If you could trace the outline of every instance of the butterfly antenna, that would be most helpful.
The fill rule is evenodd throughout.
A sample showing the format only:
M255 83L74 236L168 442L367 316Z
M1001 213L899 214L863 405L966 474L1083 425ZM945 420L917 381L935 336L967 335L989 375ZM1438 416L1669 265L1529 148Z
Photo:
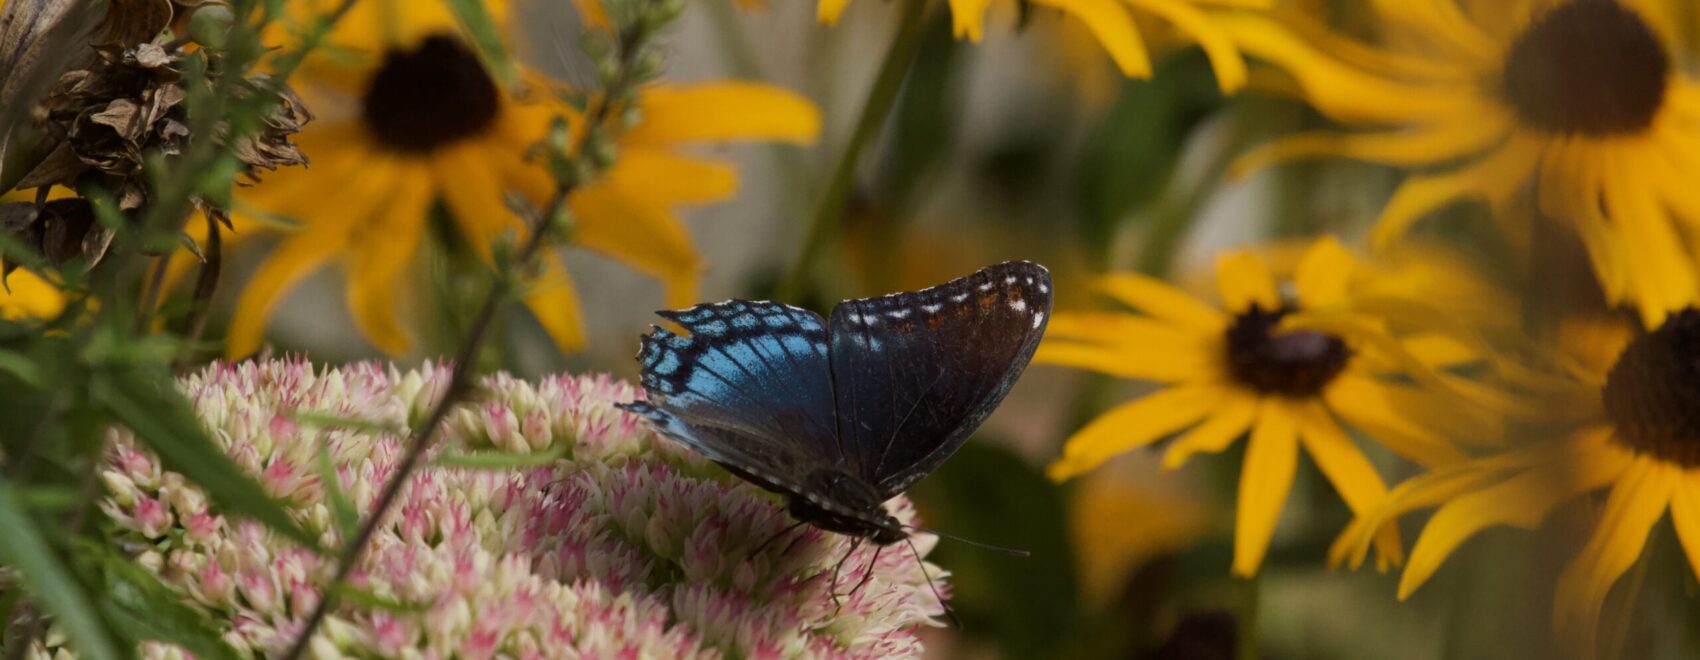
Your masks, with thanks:
M912 525L905 528L912 530L931 534L978 548L1002 553L1007 555L1026 558L1032 555L1029 551L1022 549L1005 547L974 541L958 536L927 528Z
M953 609L938 590L927 569L926 565L914 543L912 538L906 538L905 542L910 549L930 588L948 620L953 627L962 628L962 624L955 614Z

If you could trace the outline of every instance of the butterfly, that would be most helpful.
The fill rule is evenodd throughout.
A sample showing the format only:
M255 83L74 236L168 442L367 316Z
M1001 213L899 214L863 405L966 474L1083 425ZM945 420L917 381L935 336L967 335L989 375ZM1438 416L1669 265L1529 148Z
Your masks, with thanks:
M826 321L812 311L773 302L732 300L657 314L688 330L688 337L655 326L643 337L639 354L646 400L619 405L645 418L659 433L689 447L753 484L787 497L790 515L799 522L885 546L909 538L906 530L882 505L938 468L998 406L1030 360L1046 327L1052 301L1049 271L1035 263L1012 260L928 289L839 302Z

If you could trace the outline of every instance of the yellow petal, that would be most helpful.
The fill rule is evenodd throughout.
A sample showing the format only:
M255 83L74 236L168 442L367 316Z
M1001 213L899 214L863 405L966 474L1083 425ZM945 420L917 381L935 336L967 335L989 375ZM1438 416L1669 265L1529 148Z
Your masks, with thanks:
M1344 303L1347 285L1356 266L1356 260L1337 240L1330 236L1318 240L1307 249L1296 268L1293 281L1297 296L1302 307L1309 309L1321 309Z
M388 204L376 210L371 222L358 228L350 240L346 278L346 301L353 319L364 337L379 349L390 355L399 355L407 352L411 343L410 335L397 318L396 309L401 291L398 284L417 252L433 196L423 168L419 168L398 185Z
M1654 328L1662 322L1668 312L1690 306L1697 301L1697 275L1687 245L1676 232L1671 219L1660 206L1636 167L1623 158L1617 158L1605 175L1604 203L1614 224L1621 228L1625 247L1631 257L1627 260L1638 304L1645 323Z
M47 319L59 315L65 306L65 295L47 280L28 270L18 269L5 278L4 287L0 287L0 318L14 320L22 318Z
M516 241L525 235L524 223L506 206L503 192L505 188L498 168L492 168L493 161L480 146L470 144L442 151L431 158L432 175L438 184L437 189L461 233L461 237L471 243L476 253L486 260L492 258L492 244L498 235L508 231Z
M1497 205L1514 194L1533 173L1542 144L1535 138L1520 135L1514 137L1498 150L1471 165L1442 174L1416 176L1406 181L1397 188L1372 231L1372 244L1379 250L1385 249L1425 215L1451 202L1469 199L1480 199Z
M1242 56L1229 35L1215 26L1208 15L1193 5L1173 0L1127 0L1131 5L1142 8L1166 19L1182 32L1196 40L1210 62L1220 89L1224 94L1231 94L1244 86L1247 77L1246 66Z
M390 199L401 170L395 162L379 158L372 161L329 199L320 199L326 208L321 214L302 219L308 223L302 231L285 239L250 278L238 300L228 334L226 353L232 359L246 356L259 349L267 322L281 296L345 247L348 234Z
M1324 399L1332 410L1354 427L1364 431L1379 443L1420 464L1430 466L1444 465L1462 461L1466 456L1432 428L1438 420L1452 418L1456 413L1456 405L1434 397L1422 396L1419 391L1378 381L1350 373L1343 373L1324 390ZM1442 413L1441 417L1431 417L1437 412Z
M822 23L829 25L835 25L846 7L850 0L819 0L817 7L817 20Z
M1149 78L1153 72L1149 55L1134 23L1126 8L1114 0L1033 0L1033 4L1053 7L1082 21L1114 60L1124 75L1139 78Z
M1139 274L1126 273L1105 276L1098 283L1098 287L1106 294L1133 309L1141 311L1155 318L1167 321L1203 333L1219 333L1226 327L1227 319L1222 313L1181 290L1158 279Z
M1061 481L1090 470L1112 457L1138 447L1147 445L1201 420L1223 397L1220 388L1194 385L1185 385L1167 388L1111 409L1088 424L1065 442L1062 456L1047 469L1051 479Z
M1554 621L1557 629L1571 634L1584 657L1593 657L1598 651L1598 623L1609 589L1640 556L1651 528L1662 517L1670 499L1676 471L1651 457L1641 457L1622 475L1608 497L1595 529L1582 553L1566 565L1560 576L1555 597Z
M578 221L572 234L574 243L603 253L639 271L660 279L667 290L668 307L681 308L697 302L696 289L701 269L700 261L680 220L667 210L641 197L641 192L616 188L608 182L597 182L573 192L569 201Z
M1164 454L1162 464L1164 469L1177 469L1195 453L1217 453L1224 450L1245 433L1255 419L1260 403L1257 398L1231 390L1225 390L1223 400L1204 421L1175 440Z
M667 205L686 203L709 203L727 200L735 194L739 185L738 169L727 164L706 160L674 155L657 149L629 149L621 152L613 166L602 175L610 186L627 190L640 191L659 203Z
M1203 380L1215 375L1218 369L1214 361L1196 351L1176 350L1161 346L1136 347L1126 346L1110 346L1050 340L1046 339L1037 350L1033 359L1035 363L1072 367L1124 378L1163 383Z
M522 299L549 335L563 351L572 352L584 347L585 339L580 302L569 274L558 256L552 253L545 253L541 258L543 272L533 281L529 283L523 294Z
M1461 496L1440 507L1423 530L1411 554L1410 563L1400 581L1399 598L1405 598L1429 578L1458 546L1478 532L1489 527L1502 525L1531 530L1537 528L1557 506L1617 479L1627 478L1628 456L1621 452L1595 452L1582 461L1556 463L1517 475L1501 483Z
M621 144L658 146L683 142L712 142L754 140L770 140L804 144L811 143L818 137L821 127L820 112L813 103L801 95L777 86L753 82L719 81L687 84L665 84L646 89L640 98L643 120L621 137ZM829 4L823 0L822 10Z
M965 38L972 42L978 42L982 41L986 9L990 6L990 0L949 0L949 5L953 21L953 35L958 38Z
M1235 576L1250 577L1257 573L1266 554L1293 481L1298 451L1298 433L1296 416L1286 403L1275 396L1263 400L1248 443L1241 473L1237 500L1234 557L1231 571Z
M1695 576L1700 577L1700 471L1688 470L1673 479L1673 492L1671 506L1671 514L1674 526L1682 548L1689 561L1691 570Z
M1435 164L1477 154L1503 139L1510 128L1510 120L1500 112L1487 111L1473 120L1445 121L1406 130L1347 133L1332 131L1307 132L1281 137L1253 148L1236 158L1229 170L1230 177L1238 178L1279 163L1324 157L1340 157L1403 167L1416 167Z
M1236 312L1243 312L1255 305L1265 311L1274 311L1283 307L1277 283L1267 264L1257 255L1249 251L1237 250L1220 254L1216 260L1216 277L1223 308Z
M1329 412L1318 401L1294 404L1300 417L1300 439L1314 462L1355 515L1364 516L1373 511L1387 495L1387 488L1369 460L1336 423ZM1403 551L1396 526L1390 523L1382 526L1377 535L1377 547L1383 557L1395 566L1403 562Z

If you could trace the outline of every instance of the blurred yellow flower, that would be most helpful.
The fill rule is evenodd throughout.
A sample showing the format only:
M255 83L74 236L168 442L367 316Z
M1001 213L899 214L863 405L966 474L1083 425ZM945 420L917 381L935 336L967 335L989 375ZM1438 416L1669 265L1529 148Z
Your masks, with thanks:
M1565 565L1557 585L1553 624L1561 632L1574 635L1583 657L1593 657L1600 648L1598 627L1609 590L1640 557L1650 532L1668 512L1692 570L1700 577L1700 372L1700 310L1690 308L1671 314L1652 332L1633 333L1629 323L1569 322L1562 335L1560 363L1565 380L1546 390L1553 402L1546 423L1564 422L1544 441L1438 469L1400 484L1377 510L1354 521L1335 543L1330 560L1361 562L1372 530L1410 511L1438 507L1422 531L1399 584L1399 598L1404 599L1428 580L1446 558L1477 532L1498 525L1534 530L1560 506L1581 501L1593 511L1587 544ZM1606 490L1602 504L1590 495Z
M1112 470L1101 470L1085 477L1070 495L1070 527L1084 595L1089 602L1104 603L1116 597L1138 568L1164 554L1188 547L1209 530L1208 508L1205 503L1181 493L1163 491L1123 474L1111 474Z
M1195 452L1221 452L1250 430L1239 487L1233 572L1244 577L1257 573L1281 514L1302 447L1353 511L1366 514L1387 494L1381 477L1342 425L1354 427L1399 454L1425 465L1444 465L1464 459L1444 434L1470 431L1478 416L1459 413L1448 397L1387 377L1399 359L1377 341L1354 342L1326 332L1282 328L1284 318L1293 313L1346 315L1355 289L1356 260L1332 239L1321 239L1308 249L1285 287L1262 258L1250 251L1230 252L1217 259L1216 278L1222 305L1214 307L1154 278L1132 274L1111 275L1100 282L1101 291L1140 313L1058 312L1034 359L1038 362L1076 367L1158 384L1157 391L1110 410L1070 437L1048 474L1061 481L1092 469L1113 456L1179 433L1164 455L1164 467L1177 467ZM1430 363L1454 359L1455 346L1415 341L1398 349ZM1388 525L1375 537L1383 560L1397 565L1403 558L1396 529Z
M31 271L20 269L5 277L4 287L0 287L0 318L11 320L26 318L44 319L56 316L64 309L66 303L64 294L56 287Z
M302 226L282 240L242 291L229 333L228 354L241 357L259 348L265 325L281 297L306 276L336 258L343 266L349 308L362 334L385 353L404 353L412 344L396 308L412 282L409 271L426 232L430 209L439 201L453 219L456 236L488 259L495 239L507 232L523 235L523 224L504 201L507 191L519 192L541 207L553 192L553 180L529 154L557 117L576 113L547 92L555 83L521 70L522 89L503 90L459 35L452 16L437 2L408 3L404 12L393 2L359 2L329 38L331 50L305 67L295 80L325 116L309 125L296 139L313 164L269 174L263 183L242 191L242 208L254 212L238 222L239 235L245 238L275 226L252 219L260 213L290 217ZM575 217L570 243L606 254L662 281L669 307L694 303L701 263L675 210L682 206L723 200L735 193L739 177L730 165L689 155L682 149L693 143L772 139L798 143L812 141L819 131L819 115L811 102L780 88L752 83L710 82L685 85L658 84L641 91L642 121L618 138L618 160L598 181L574 191L569 201ZM584 342L577 296L559 257L546 253L541 274L524 293L525 303L562 349L574 349ZM491 2L492 15L506 16L505 3ZM333 116L339 102L348 111Z
M1152 74L1151 56L1135 17L1149 15L1166 22L1198 44L1210 60L1220 88L1227 94L1240 89L1246 81L1246 65L1238 47L1226 33L1215 26L1216 14L1212 8L1267 9L1274 6L1274 0L1032 0L1031 5L1055 9L1078 20L1111 58L1124 75L1148 79ZM988 11L994 0L948 0L955 36L974 42L982 41ZM817 13L821 23L835 24L851 0L818 0Z
M1239 14L1216 22L1248 53L1273 63L1290 75L1303 97L1322 113L1356 131L1316 131L1282 138L1244 155L1239 172L1290 159L1342 156L1414 170L1389 201L1374 232L1377 245L1387 245L1427 213L1458 200L1484 200L1502 215L1527 190L1543 215L1572 224L1585 243L1598 278L1611 303L1634 305L1650 325L1699 296L1693 246L1684 235L1700 225L1700 199L1690 183L1700 177L1700 81L1681 69L1670 3L1659 0L1515 0L1480 2L1378 0L1372 4L1388 33L1384 46L1362 44L1294 15L1282 25L1266 17ZM1511 226L1514 239L1529 228Z

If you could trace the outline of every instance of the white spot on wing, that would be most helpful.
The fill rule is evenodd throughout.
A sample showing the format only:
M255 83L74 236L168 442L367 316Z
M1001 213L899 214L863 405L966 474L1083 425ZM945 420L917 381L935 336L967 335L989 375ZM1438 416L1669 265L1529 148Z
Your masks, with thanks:
M897 309L889 312L888 314L891 318L898 319L906 318L911 312L907 309Z
M922 310L929 314L935 314L942 309L942 305L934 303L936 304L928 304L922 305Z
M1027 305L1023 299L1016 299L1010 302L1011 308L1018 312L1025 312L1027 308Z
M1039 312L1034 315L1032 326L1035 329L1039 328L1043 323L1045 318L1045 312Z
M994 287L994 283L990 282L985 282L978 286L978 290L983 291L990 291Z

